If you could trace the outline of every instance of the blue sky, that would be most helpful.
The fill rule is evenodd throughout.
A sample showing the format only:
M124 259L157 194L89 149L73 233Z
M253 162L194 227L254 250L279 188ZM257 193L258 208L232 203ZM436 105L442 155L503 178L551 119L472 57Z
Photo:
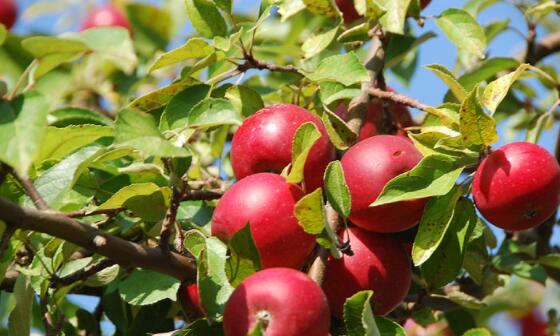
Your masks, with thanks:
M406 94L430 105L437 105L441 103L447 88L432 72L421 67L426 64L437 63L452 69L455 61L456 48L439 30L434 21L428 19L424 28L414 27L419 34L429 31L437 32L438 36L423 44L420 49L419 67L409 87L405 87L389 75L388 82L396 91ZM522 15L516 10L507 4L496 4L484 11L477 19L484 24L498 19L511 18L510 24L523 33L527 30ZM492 57L514 55L525 48L525 41L515 32L511 30L503 33L492 42L488 49ZM60 14L47 15L33 20L20 20L15 27L15 32L24 34L32 31L50 34L60 33L60 26L55 26L56 21ZM422 13L427 16L436 15L452 4L457 7L461 7L465 1L461 0L434 0ZM77 29L78 20L85 15L84 4L102 3L105 1L73 1L73 15L77 21L67 29L73 30ZM555 138L559 127L555 125L552 129L544 132L539 143L550 151L554 150ZM258 8L257 1L247 0L237 0L234 5L237 10L256 15ZM496 318L495 322L504 335L515 335L518 331L512 330L507 330L501 316ZM96 300L89 298L79 298L77 302L92 310L95 306ZM500 133L500 141L497 146L513 140L506 138L504 124L499 127ZM18 5L22 9L37 1L31 0L18 0ZM186 34L193 31L191 26L187 23L181 36L178 41L179 44ZM560 243L560 234L557 228L552 239L556 244ZM109 333L112 328L108 324L104 324L105 331ZM494 230L499 238L503 237L501 230ZM150 1L143 1L158 4L162 1L154 0Z

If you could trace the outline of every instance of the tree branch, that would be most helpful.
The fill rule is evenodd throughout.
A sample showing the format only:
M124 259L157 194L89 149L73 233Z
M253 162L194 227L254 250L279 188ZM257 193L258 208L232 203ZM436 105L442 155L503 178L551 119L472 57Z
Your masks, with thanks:
M56 214L21 207L4 199L0 199L0 219L12 226L23 229L45 233L65 240L105 256L124 266L131 267L141 267L172 276L182 280L194 279L196 275L196 266L190 259L173 252L165 253L158 248L150 248L112 235L88 225L81 224L70 218Z
M291 65L285 65L283 66L269 63L256 59L252 53L253 52L244 52L244 58L245 62L237 66L237 70L241 73L251 69L267 70L272 71L284 72L299 73L298 69Z
M560 32L556 32L548 35L539 40L533 48L532 52L528 51L524 58L528 63L532 64L536 64L543 59L556 52L560 51Z
M167 210L163 221L162 228L160 233L160 237L159 246L162 250L167 251L169 250L169 242L174 226L176 219L177 213L182 197L182 192L177 189L179 188L173 187L173 190L169 208Z
M384 91L380 89L376 88L372 88L367 92L372 96L384 100L388 100L400 104L415 108L419 110L425 111L428 106L424 104L419 101L407 96L394 92Z

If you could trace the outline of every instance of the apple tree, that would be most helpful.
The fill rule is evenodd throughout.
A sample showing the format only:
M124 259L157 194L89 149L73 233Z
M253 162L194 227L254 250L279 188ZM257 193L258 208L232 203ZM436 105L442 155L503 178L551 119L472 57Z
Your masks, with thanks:
M25 9L15 0L0 0L0 335L140 335L151 334L178 335L505 335L515 329L523 335L554 335L559 331L560 269L557 211L560 201L560 134L555 144L543 136L558 131L559 96L560 4L551 0L427 0L191 0L87 2L60 0L35 2ZM421 69L446 84L436 105L394 87L407 87ZM420 52L436 35L449 41L447 54L456 56L451 68L419 58ZM43 22L53 11L73 30L51 35L20 29L31 21ZM513 31L517 34L518 51L507 54L491 46L499 35ZM479 19L497 8L516 15L487 22Z

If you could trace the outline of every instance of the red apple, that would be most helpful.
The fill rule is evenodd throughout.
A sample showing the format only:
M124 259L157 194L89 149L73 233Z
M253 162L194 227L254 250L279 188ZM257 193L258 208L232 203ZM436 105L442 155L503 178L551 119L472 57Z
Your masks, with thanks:
M412 318L408 318L405 322L403 326L406 332L406 336L452 336L453 334L449 328L448 324L446 320L441 320L435 323L430 324L424 327L415 322Z
M224 330L226 336L245 336L252 330L259 321L264 330L264 334L268 336L294 336L298 335L315 336L329 336L330 322L329 308L324 294L320 287L303 273L292 269L284 268L272 268L255 273L243 281L233 292L226 305L224 313Z
M359 19L360 18L360 14L356 11L353 0L335 0L336 4L340 11L342 12L344 21L347 25Z
M0 23L1 23L8 29L10 29L14 24L16 20L17 16L17 7L14 1L12 0L0 0Z
M549 335L547 332L547 323L537 311L533 311L520 318L519 320L521 328L521 336L545 336Z
M346 238L348 233L353 256L345 255L340 259L330 258L326 270L323 288L328 299L331 310L336 317L342 317L343 305L346 299L356 293L363 290L374 290L373 302L375 315L385 315L394 309L405 297L409 289L411 278L411 269L410 260L400 242L386 235L370 232L357 228L350 228L340 233L340 237Z
M382 134L384 123L384 112L382 102L373 99L368 105L368 110L359 135L358 141L377 135ZM407 106L393 102L389 102L388 108L392 118L395 123L397 130L395 134L406 137L406 133L403 129L415 125L414 121ZM348 116L348 112L346 104L342 103L335 108L335 113L344 120L347 120ZM387 91L393 92L392 88L387 88Z
M506 145L493 152L482 161L475 174L472 190L476 207L489 222L508 231L516 231L531 228L541 224L548 218L554 214L560 203L560 167L556 159L545 149L535 144L524 142L515 142Z
M261 257L263 268L276 267L283 267L300 268L313 248L314 244L314 236L305 233L298 223L294 215L294 207L296 203L304 194L298 186L287 183L282 176L270 173L259 173L247 177L234 184L222 197L218 203L213 215L211 231L213 235L227 242L239 230L249 223L251 233Z
M95 9L88 14L80 29L82 31L87 29L99 27L121 27L125 28L131 32L131 26L123 12L120 9L113 5L106 5Z
M420 219L427 199L419 199L399 202L373 207L368 206L375 201L388 181L400 174L409 171L422 159L422 154L415 148L413 144L404 137L392 135L378 135L366 139L351 147L343 157L341 162L345 177L351 196L351 212L349 218L351 222L360 227L371 231L386 233L404 231L416 225Z
M194 320L195 318L204 314L200 303L199 297L198 288L197 284L190 284L182 283L179 288L177 295L183 310L189 319Z
M432 0L420 0L420 5L422 10L423 9L429 5L431 1Z
M306 122L313 122L318 128L322 135L312 148L307 159L304 169L305 191L312 191L322 186L324 171L329 162L335 158L335 150L329 139L321 119L309 111L296 105L286 104L278 104L264 108L245 120L234 135L231 147L231 160L234 173L237 179L242 179L247 176L261 172L270 172L279 173L291 162L293 137L298 128Z

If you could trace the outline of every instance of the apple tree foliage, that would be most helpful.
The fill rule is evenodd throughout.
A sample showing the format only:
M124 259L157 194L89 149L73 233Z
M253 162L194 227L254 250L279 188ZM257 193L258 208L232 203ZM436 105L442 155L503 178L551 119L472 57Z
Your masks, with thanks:
M20 37L0 25L0 163L0 334L28 335L31 330L63 335L100 334L100 321L112 322L118 335L165 333L176 335L220 335L225 302L241 281L262 267L248 227L238 232L227 245L209 234L211 215L219 197L234 181L229 155L230 138L242 121L264 106L280 102L299 104L321 117L331 141L341 154L355 143L357 128L332 113L341 101L358 101L361 96L406 104L418 110L419 126L409 129L408 136L425 157L414 169L391 180L372 206L430 196L417 230L399 238L412 243L413 282L405 303L385 317L374 317L369 302L373 292L363 291L346 300L343 321L333 321L332 335L406 335L402 325L408 317L425 326L444 319L455 334L491 335L490 317L503 311L516 317L533 309L547 293L556 293L551 306L559 307L560 250L550 237L557 224L555 216L535 229L498 236L476 212L470 194L473 173L481 159L498 140L498 126L504 125L500 137L517 136L536 144L543 130L552 128L558 116L560 80L555 52L560 50L560 6L554 1L468 0L462 8L454 8L455 2L438 0L449 7L433 16L423 17L418 0L354 0L360 19L346 25L332 0L264 0L255 4L251 15L234 11L232 0L169 0L158 6L134 1L122 2L133 32L113 26L51 36L36 34ZM338 160L326 168L324 189L309 193L296 205L295 214L305 231L316 235L317 243L338 259L342 252L325 212L330 206L345 224L352 204ZM439 106L421 104L422 97L386 96L363 85L384 76L408 84L420 66L429 70L448 87ZM483 25L477 19L490 6L513 6L527 23L527 30L519 33L520 54L507 55L489 48L496 37L511 29L511 18L502 17ZM292 163L283 173L291 183L301 183L304 163L318 133L311 123L303 125L294 136ZM437 35L444 36L456 47L457 58L452 69L419 58L419 47ZM181 281L197 282L204 315L190 321L183 316L176 295ZM68 297L72 294L90 295L99 298L98 306L89 312ZM371 79L372 39L380 40L383 58ZM558 328L558 310L550 309L546 318L550 331ZM182 37L178 30L187 19L195 33ZM423 23L433 20L438 27L432 32Z

